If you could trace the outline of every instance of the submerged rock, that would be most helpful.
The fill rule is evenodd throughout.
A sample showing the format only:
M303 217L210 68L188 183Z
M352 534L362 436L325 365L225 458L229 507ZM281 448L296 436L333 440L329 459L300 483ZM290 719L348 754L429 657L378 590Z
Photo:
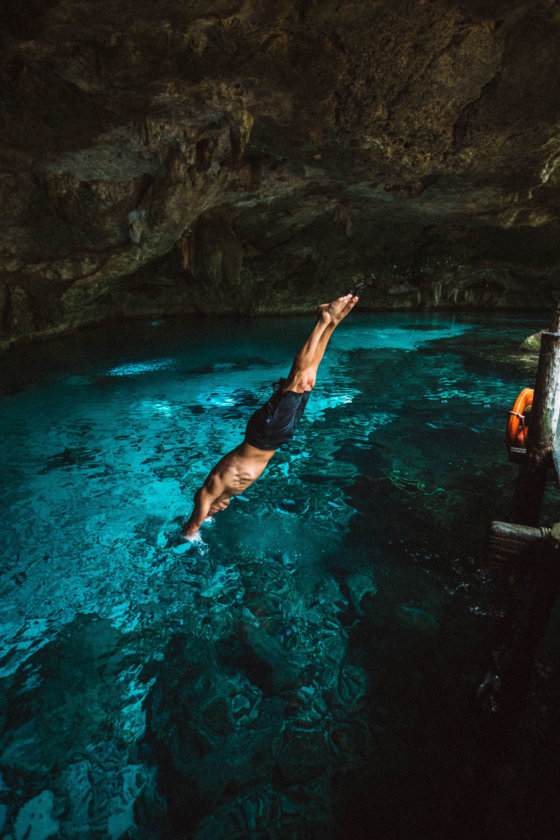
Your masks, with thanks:
M14 824L14 832L15 840L47 840L56 836L59 830L59 821L53 818L54 796L51 791L45 790L26 803L19 811Z
M364 599L373 597L377 594L378 589L371 575L361 572L356 572L347 578L346 583L352 604L356 612L360 615L364 615L363 603Z
M338 619L347 604L334 580L318 575L287 574L283 557L269 557L238 563L234 571L219 568L209 577L213 600L221 598L222 587L236 585L244 600L228 606L233 621L213 624L211 637L203 639L200 632L207 624L209 589L201 588L199 605L193 605L193 633L178 636L170 644L149 700L147 737L171 820L179 820L182 831L191 831L196 838L220 837L224 840L265 835L277 839L312 836L331 836L330 809L313 790L328 790L330 775L349 769L361 761L369 743L364 702L368 681L364 669L347 661L347 631Z
M431 612L421 607L409 604L402 604L397 609L398 614L401 619L411 627L421 631L435 631L438 626L437 620Z
M528 337L522 342L521 347L523 351L529 352L537 354L540 352L541 339L542 331L538 332Z

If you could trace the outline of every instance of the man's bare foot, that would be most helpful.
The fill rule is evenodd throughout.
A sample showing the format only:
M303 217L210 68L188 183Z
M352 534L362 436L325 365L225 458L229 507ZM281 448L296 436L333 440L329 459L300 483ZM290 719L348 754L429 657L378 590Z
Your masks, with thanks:
M320 319L326 323L333 323L336 325L345 317L346 317L358 301L358 297L350 294L339 298L330 303L318 305L318 315Z

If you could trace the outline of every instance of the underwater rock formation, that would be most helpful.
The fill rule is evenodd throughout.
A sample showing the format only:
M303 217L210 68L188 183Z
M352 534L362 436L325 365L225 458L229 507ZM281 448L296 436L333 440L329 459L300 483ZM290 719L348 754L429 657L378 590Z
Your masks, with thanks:
M156 5L129 0L34 0L24 8L17 0L6 0L0 25L0 342L110 317L167 312L297 312L350 287L359 288L364 306L381 308L551 306L558 269L560 164L558 55L560 6L556 0L380 0L354 3L299 1L285 3L208 0L193 3L165 0Z
M348 631L341 619L349 606L333 578L311 579L291 573L281 558L268 557L227 569L219 568L208 576L200 590L200 604L192 606L183 632L172 637L147 703L146 751L158 770L158 785L166 803L170 832L203 840L267 837L274 840L309 837L332 838L332 778L360 764L370 740L364 699L369 685L365 671L348 660ZM153 820L153 805L144 806L142 794L135 810Z

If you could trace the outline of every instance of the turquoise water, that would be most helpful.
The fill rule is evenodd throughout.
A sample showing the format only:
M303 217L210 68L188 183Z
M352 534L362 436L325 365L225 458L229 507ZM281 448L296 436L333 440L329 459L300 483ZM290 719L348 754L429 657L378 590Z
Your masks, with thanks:
M195 490L221 455L240 441L249 414L270 395L271 383L285 374L311 323L304 318L239 321L166 321L101 328L21 350L2 360L0 484L2 564L0 615L0 719L3 725L0 793L0 835L15 838L193 838L197 840L434 837L448 830L478 734L473 702L504 612L498 588L482 557L488 522L508 508L513 475L502 444L507 413L521 386L533 383L508 354L544 321L534 318L467 315L372 315L355 312L336 330L294 442L278 452L262 478L201 530L201 541L188 549L173 542Z

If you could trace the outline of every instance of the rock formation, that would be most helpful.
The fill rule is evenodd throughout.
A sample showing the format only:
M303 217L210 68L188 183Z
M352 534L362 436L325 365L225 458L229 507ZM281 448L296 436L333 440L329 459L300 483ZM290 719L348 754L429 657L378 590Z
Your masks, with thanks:
M282 312L306 310L321 299L358 287L365 306L387 308L505 306L552 306L557 285L560 181L560 3L556 0L291 0L281 4L263 0L162 0L157 4L134 0L5 0L0 26L0 339L4 347L19 337L51 332L107 317L168 312Z

